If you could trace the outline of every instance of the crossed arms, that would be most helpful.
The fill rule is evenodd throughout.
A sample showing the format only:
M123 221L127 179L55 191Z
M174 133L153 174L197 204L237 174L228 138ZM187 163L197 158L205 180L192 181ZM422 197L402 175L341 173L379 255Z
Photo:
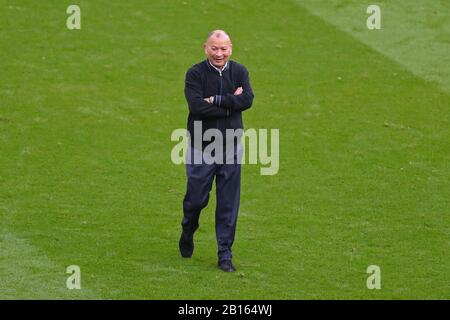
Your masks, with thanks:
M242 86L237 88L233 94L218 95L207 97L204 96L202 87L200 74L195 70L190 69L186 74L185 89L185 94L189 107L190 113L201 118L220 118L227 117L234 112L241 112L251 107L254 95L249 80L248 71L244 69L244 73L243 77Z

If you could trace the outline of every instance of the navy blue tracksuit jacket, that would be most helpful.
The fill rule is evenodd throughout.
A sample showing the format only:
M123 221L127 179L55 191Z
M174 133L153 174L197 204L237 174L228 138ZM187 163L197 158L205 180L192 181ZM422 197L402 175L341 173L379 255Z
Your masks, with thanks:
M191 145L189 152L192 159L195 152L202 152L194 149L192 141L201 137L194 137L194 121L202 121L202 133L208 129L213 128L221 130L225 141L225 129L243 129L242 112L251 107L254 95L250 83L248 71L244 66L234 61L229 60L222 72L217 70L206 60L193 66L187 71L185 81L185 95L189 108L189 113L187 126L191 136ZM182 227L185 232L193 234L199 225L199 218L201 210L208 204L209 195L215 177L216 182L216 236L218 247L218 257L219 261L232 259L231 247L234 241L240 197L240 165L237 160L239 151L234 147L234 157L236 161L232 164L209 164L203 163L199 164L191 163L186 163L187 188L183 203L183 214ZM214 95L214 103L210 104L203 99ZM243 87L242 95L234 95L235 90L239 87ZM205 142L202 148L209 143Z

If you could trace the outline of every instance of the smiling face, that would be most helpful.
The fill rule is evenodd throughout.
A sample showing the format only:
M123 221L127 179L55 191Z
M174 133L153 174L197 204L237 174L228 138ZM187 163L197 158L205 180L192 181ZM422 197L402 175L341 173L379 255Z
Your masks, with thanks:
M232 53L232 45L231 40L225 32L221 30L216 30L211 32L209 37L208 37L207 41L204 45L204 50L206 55L208 59L212 64L218 68L223 68L227 61L229 60Z

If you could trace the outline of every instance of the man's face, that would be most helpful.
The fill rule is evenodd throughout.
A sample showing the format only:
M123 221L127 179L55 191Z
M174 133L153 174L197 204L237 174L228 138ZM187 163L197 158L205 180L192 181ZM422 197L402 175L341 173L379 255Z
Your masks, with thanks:
M208 39L204 46L205 53L209 61L215 66L219 68L223 67L229 59L232 53L232 46L231 42L229 38L225 36L217 37L214 35Z

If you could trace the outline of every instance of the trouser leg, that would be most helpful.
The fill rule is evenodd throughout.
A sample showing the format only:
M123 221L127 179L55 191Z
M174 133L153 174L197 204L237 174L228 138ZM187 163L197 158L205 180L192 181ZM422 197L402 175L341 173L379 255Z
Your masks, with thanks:
M240 199L240 180L241 168L240 164L235 163L233 164L224 164L219 167L216 173L216 194L217 198L216 215L216 235L218 246L218 257L219 261L226 260L231 260L232 256L231 248L233 244L235 235Z
M183 211L184 215L182 221L182 227L184 232L188 234L193 234L199 225L199 218L201 210L208 204L209 196L214 178L215 166L206 164L186 164L187 184L186 193L183 202Z

